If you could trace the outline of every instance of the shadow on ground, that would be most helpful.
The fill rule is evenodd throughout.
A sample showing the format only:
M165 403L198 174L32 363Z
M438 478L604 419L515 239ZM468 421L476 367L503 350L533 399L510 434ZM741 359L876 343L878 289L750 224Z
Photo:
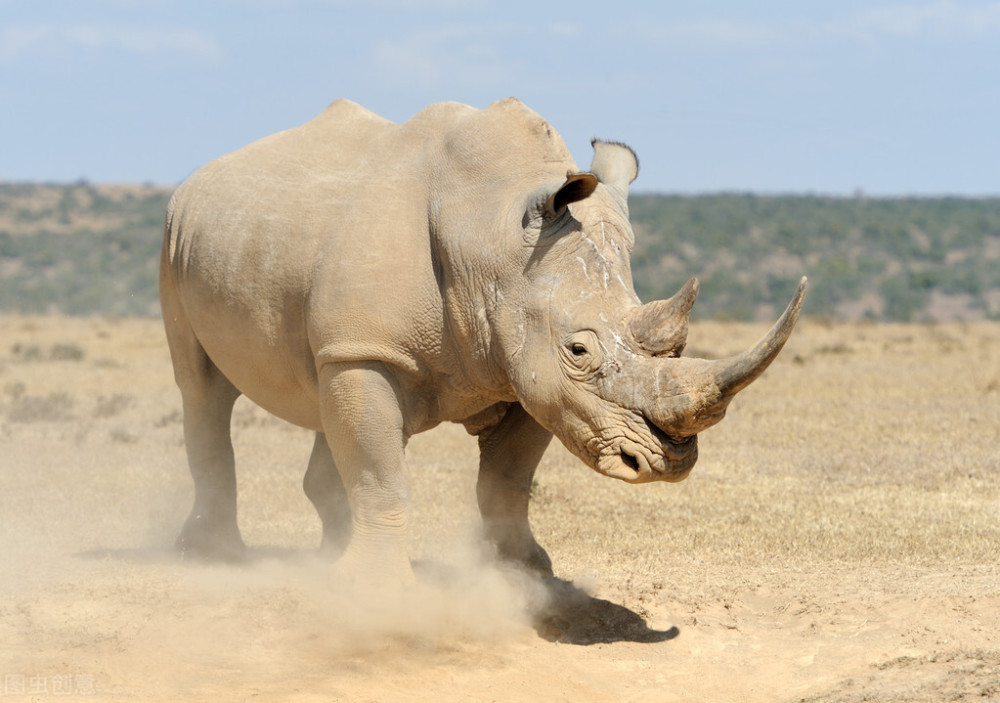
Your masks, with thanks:
M549 641L567 644L586 645L617 642L657 643L674 639L681 633L676 626L663 631L650 628L642 616L626 607L607 600L594 598L568 581L554 578L547 583L549 598L546 607L535 614L534 626L539 635Z

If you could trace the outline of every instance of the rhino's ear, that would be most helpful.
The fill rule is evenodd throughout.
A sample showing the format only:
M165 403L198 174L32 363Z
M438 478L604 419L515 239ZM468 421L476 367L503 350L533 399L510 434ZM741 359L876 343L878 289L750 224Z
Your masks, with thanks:
M590 170L597 178L600 183L627 193L628 187L638 175L638 159L634 151L629 147L621 143L601 141L595 138L591 141L595 152Z
M545 215L550 218L560 215L569 204L582 200L590 196L595 190L598 184L598 179L593 173L572 173L567 175L566 181L554 192L547 198L544 209Z

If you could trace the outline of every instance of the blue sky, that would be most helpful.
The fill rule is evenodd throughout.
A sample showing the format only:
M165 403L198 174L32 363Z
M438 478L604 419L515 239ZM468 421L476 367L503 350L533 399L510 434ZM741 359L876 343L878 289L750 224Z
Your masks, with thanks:
M308 120L335 98L348 97L395 121L403 121L428 103L448 99L484 107L495 99L516 95L550 121L584 169L589 164L591 136L624 141L635 147L643 164L636 190L678 192L739 191L898 194L1000 194L1000 3L950 0L696 2L556 2L501 0L0 0L0 180L179 183L202 163L258 138Z

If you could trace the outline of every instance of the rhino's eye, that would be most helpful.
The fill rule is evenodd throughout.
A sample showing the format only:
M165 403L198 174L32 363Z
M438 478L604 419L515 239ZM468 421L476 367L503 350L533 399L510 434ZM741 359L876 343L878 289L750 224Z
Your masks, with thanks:
M561 357L568 374L577 380L585 380L598 370L601 365L603 357L599 340L593 332L588 330L584 330L569 335L563 342Z

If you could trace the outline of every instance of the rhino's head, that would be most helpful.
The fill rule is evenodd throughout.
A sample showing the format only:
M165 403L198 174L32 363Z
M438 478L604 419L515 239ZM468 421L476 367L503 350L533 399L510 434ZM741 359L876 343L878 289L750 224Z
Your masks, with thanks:
M595 156L589 173L570 174L563 183L553 183L535 194L524 211L522 226L528 261L523 273L528 283L517 325L516 342L507 351L508 375L522 405L573 452L600 473L631 482L685 479L698 458L697 434L721 420L735 394L759 377L779 352L797 320L805 289L804 278L788 307L774 327L753 347L734 357L714 361L682 357L688 330L688 318L699 289L693 278L672 299L641 304L633 290L629 260L633 239L626 205L628 189L638 170L635 154L626 146L594 141Z

